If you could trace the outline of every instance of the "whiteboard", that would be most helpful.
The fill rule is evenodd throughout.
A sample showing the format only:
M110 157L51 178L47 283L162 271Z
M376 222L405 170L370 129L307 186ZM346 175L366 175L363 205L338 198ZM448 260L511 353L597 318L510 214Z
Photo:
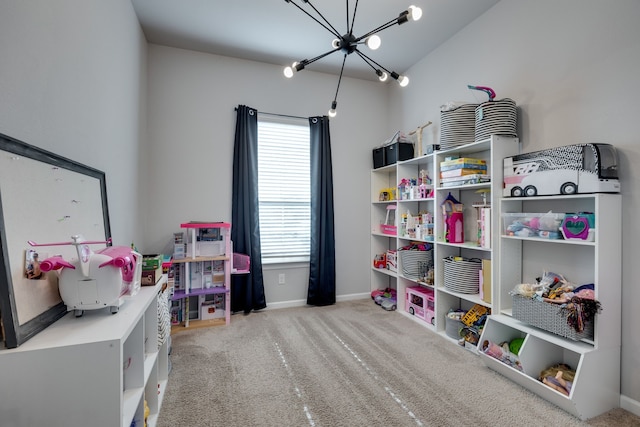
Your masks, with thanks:
M88 240L105 240L110 237L104 173L0 134L0 229L2 233L1 245L0 312L4 325L3 338L7 347L16 346L56 320L66 312L58 291L57 272L51 271L30 279L28 272L34 252L40 261L49 256L62 255L66 260L77 257L74 246L58 246L32 247L26 242L49 243L71 241L71 236L80 234Z

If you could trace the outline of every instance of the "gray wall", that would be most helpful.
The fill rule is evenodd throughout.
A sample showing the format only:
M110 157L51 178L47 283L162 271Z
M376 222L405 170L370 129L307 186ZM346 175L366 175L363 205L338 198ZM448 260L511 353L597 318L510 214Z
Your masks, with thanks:
M637 282L640 275L640 264L635 257L640 251L637 220L640 204L640 151L638 127L640 90L638 75L640 68L640 3L636 0L618 0L611 2L596 0L506 0L499 3L409 70L407 74L411 76L411 91L393 91L391 112L399 112L390 122L408 130L429 119L435 123L424 136L433 138L438 134L439 106L448 101L482 102L487 100L485 93L467 90L467 84L490 86L497 92L497 98L513 98L519 107L520 124L519 134L525 151L583 142L604 142L614 144L619 150L622 193L623 246L622 379L623 403L627 406L633 405L635 414L640 412L640 339L633 329L640 323L640 312L637 308L640 292Z
M138 225L141 221L138 198L140 192L138 173L140 161L139 140L144 139L146 100L146 41L129 0L89 0L85 1L67 0L50 1L46 0L3 0L0 6L0 122L0 132L105 172L112 233L115 244L126 245L142 242L142 230Z

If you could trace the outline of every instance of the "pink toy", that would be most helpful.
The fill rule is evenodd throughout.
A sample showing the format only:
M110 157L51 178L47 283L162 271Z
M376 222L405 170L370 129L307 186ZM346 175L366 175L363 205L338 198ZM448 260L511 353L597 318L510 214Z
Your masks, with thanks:
M88 245L97 244L111 244L111 239L104 241L86 241L81 235L74 235L71 242L61 242L41 244L31 241L27 242L32 246L54 246L71 245L76 248L77 257L68 261L59 255L48 258L42 261L41 266L42 271L59 271L59 281L58 285L61 297L67 306L67 311L74 310L76 317L82 316L84 310L102 309L109 306L112 313L117 313L125 295L135 295L141 287L142 255L125 246L109 246L94 253Z
M415 286L406 288L406 299L405 308L407 312L418 317L428 323L435 325L435 320L434 293L432 289L426 288L419 286Z
M75 269L73 265L66 261L60 256L53 256L55 257L50 257L41 262L40 267L43 272L46 272L54 270L58 270L64 267Z
M130 248L123 246L110 246L97 252L111 257L111 259L99 265L99 268L109 265L113 265L121 269L124 282L131 283L134 279L136 264L136 256Z
M452 212L446 221L447 229L447 241L451 243L463 243L464 241L463 216L463 212Z

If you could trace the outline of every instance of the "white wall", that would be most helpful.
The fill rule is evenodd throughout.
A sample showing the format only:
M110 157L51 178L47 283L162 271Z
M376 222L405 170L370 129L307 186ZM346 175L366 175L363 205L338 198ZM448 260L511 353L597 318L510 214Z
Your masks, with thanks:
M306 117L327 114L335 93L338 77L305 70L289 80L284 78L281 67L260 63L155 45L149 45L149 105L148 109L149 137L145 147L145 182L144 186L145 236L144 250L148 252L171 251L173 232L181 230L178 224L192 220L231 221L231 190L233 146L235 126L235 107L241 103L265 112ZM371 148L387 138L385 132L388 128L387 85L343 77L338 98L338 116L331 121L336 234L337 280L338 297L369 292L369 172L372 166ZM275 270L265 266L265 291L268 305L272 307L286 302L306 300L308 281L308 266L280 266ZM278 285L278 273L286 273L286 284Z
M467 84L490 86L497 92L497 98L513 98L519 107L519 135L525 151L583 142L604 142L613 144L619 149L623 213L623 244L622 381L623 404L635 406L640 399L640 338L634 327L640 323L640 312L637 308L640 292L637 282L640 275L640 264L635 257L640 251L637 218L640 207L640 151L638 126L640 91L638 72L640 68L640 3L636 0L618 0L614 2L575 0L502 1L408 71L411 81L411 92L393 91L391 112L399 112L391 123L399 123L401 128L410 129L430 119L435 124L424 137L437 138L440 104L454 100L481 102L487 99L483 93L467 90ZM640 414L640 407L634 406L635 412Z
M45 0L4 0L0 5L0 123L0 132L105 172L112 233L116 245L142 241L142 231L138 226L140 219L137 199L138 187L139 141L144 134L146 92L146 43L129 0L89 1L61 0L53 2Z

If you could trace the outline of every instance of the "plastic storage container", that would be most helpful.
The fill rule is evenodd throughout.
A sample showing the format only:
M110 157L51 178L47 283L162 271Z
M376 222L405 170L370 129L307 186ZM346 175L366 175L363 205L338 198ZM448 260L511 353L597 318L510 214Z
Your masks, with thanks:
M565 213L555 213L550 212L546 213L502 213L503 231L504 235L523 237L537 237L547 239L558 239L562 238L560 227L565 216Z

